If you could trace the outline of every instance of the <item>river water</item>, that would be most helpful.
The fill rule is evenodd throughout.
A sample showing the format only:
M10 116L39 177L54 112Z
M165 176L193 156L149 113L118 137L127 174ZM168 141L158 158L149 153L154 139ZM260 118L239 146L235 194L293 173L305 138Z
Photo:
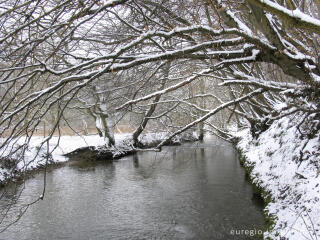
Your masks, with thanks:
M203 143L191 143L176 147L165 147L162 152L141 152L135 155L125 157L112 163L71 162L67 166L50 171L47 175L47 186L44 200L32 205L18 222L0 235L0 239L10 240L39 239L72 239L76 240L103 239L251 239L257 239L264 223L261 200L253 193L252 186L246 181L244 169L240 166L236 151L230 144L217 140ZM39 173L33 178L26 181L24 190L18 201L12 208L13 213L20 206L33 200L41 194L43 185L43 174ZM4 206L5 200L0 201L0 208Z

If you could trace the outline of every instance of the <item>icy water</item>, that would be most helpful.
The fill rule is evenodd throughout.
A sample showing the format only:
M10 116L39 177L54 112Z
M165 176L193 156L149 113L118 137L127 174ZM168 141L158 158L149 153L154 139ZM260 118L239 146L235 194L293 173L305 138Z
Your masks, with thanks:
M53 170L47 174L47 186L45 199L31 206L19 222L0 235L0 239L10 240L39 239L72 239L76 240L103 239L244 239L259 239L259 233L252 237L264 224L261 201L256 198L252 191L252 187L246 180L244 171L239 164L236 151L231 145L220 141L187 144L177 147L165 147L161 153L151 152L143 152L124 158L112 163L91 163L85 162L71 163L67 166ZM12 208L15 212L22 204L29 203L41 194L43 185L43 176L41 173L26 182L24 190L18 202ZM0 207L4 207L5 199L1 199ZM13 188L5 190L14 192Z

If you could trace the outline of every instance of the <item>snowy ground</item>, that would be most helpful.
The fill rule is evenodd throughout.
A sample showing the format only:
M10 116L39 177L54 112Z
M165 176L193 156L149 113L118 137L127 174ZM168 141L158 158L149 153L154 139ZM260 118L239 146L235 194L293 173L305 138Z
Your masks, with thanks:
M297 122L302 120L298 117L294 117L290 119L286 118L282 119L273 123L270 128L259 136L258 139L252 139L249 130L244 130L235 134L241 139L238 145L246 159L245 165L253 167L251 174L253 181L267 192L269 192L272 200L265 209L269 216L275 217L275 223L272 229L264 234L264 238L299 240L308 239L313 240L320 239L320 185L319 166L320 168L319 134L307 143L306 147L302 150L306 140L301 139L297 127ZM303 160L300 162L301 150L303 153Z
M52 153L52 161L55 163L64 162L68 160L67 158L62 155L75 150L82 147L89 146L96 146L94 147L103 146L104 142L103 138L99 137L99 135L90 135L88 136L63 136L59 139L58 137L53 137L50 141L49 150L53 150L56 146L59 140L59 144L57 147ZM19 161L15 169L17 172L22 171L31 170L45 164L46 158L43 157L46 152L45 148L47 147L43 146L41 151L37 154L39 147L44 139L43 137L33 136L25 153L24 158ZM2 182L8 178L12 177L16 173L13 173L14 169L9 169L1 165L0 172L0 182ZM14 145L16 146L24 144L26 138L20 138ZM123 133L116 136L118 141L126 137ZM10 147L2 150L1 155L5 155L6 152L10 151ZM19 152L13 156L19 158ZM4 141L6 139L0 139L0 141Z
M39 167L45 165L46 161L46 145L39 147L45 138L36 136L31 138L31 140L24 154L24 158L19 160L17 166L13 167L7 167L2 163L0 166L0 184L6 180L17 176L22 172L38 168ZM86 136L68 136L54 137L50 139L49 150L52 151L50 161L51 164L64 162L69 159L63 155L73 151L79 148L90 146L96 147L96 148L104 146L105 140L97 135L90 135ZM114 155L123 150L129 150L133 148L131 140L131 134L123 133L119 134L115 134L116 147L110 148L109 150L113 151ZM143 145L147 145L153 142L163 140L169 135L165 132L160 132L158 133L149 133L142 135L139 139ZM11 144L8 148L0 150L0 157L3 156L12 149L11 147L22 145L25 143L25 138L20 138L13 144ZM18 159L21 155L21 151L13 155L12 159ZM178 142L183 140L176 136L174 140ZM0 143L6 139L0 139Z

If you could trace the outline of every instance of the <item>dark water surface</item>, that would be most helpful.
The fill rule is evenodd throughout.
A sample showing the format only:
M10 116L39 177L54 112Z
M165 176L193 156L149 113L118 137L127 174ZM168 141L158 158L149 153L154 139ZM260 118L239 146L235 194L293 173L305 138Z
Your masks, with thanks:
M19 222L0 235L0 239L10 240L39 239L71 239L78 240L103 239L250 239L250 233L243 230L251 230L251 235L264 225L261 202L254 197L251 186L245 179L245 173L239 164L236 151L231 145L220 141L211 141L204 143L194 143L176 147L165 147L161 153L151 152L142 152L133 156L129 156L112 163L72 163L65 167L53 170L47 174L47 186L45 199L36 204L31 206ZM26 185L20 200L13 209L18 208L21 204L29 202L41 194L43 185L43 174L37 174L34 178L27 180Z

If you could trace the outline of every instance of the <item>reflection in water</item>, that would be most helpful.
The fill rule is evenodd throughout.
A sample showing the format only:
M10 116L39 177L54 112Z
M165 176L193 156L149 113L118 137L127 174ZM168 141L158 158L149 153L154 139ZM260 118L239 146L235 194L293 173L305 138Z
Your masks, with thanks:
M200 151L201 159L205 159L205 149L204 148L200 148Z
M132 158L133 158L133 163L135 168L139 168L139 159L138 154L134 154Z
M48 186L45 199L30 208L20 221L6 232L0 235L0 239L87 239L250 239L250 236L234 236L230 234L230 230L247 229L259 229L264 225L261 203L254 198L252 187L244 178L245 174L236 157L236 153L232 146L220 142L212 143L200 143L186 144L180 147L167 147L161 152L141 152L112 163L101 163L83 162L56 169L48 174ZM42 190L42 176L40 174L26 182L26 187L15 209L24 203L38 197ZM0 207L6 204L1 200Z

